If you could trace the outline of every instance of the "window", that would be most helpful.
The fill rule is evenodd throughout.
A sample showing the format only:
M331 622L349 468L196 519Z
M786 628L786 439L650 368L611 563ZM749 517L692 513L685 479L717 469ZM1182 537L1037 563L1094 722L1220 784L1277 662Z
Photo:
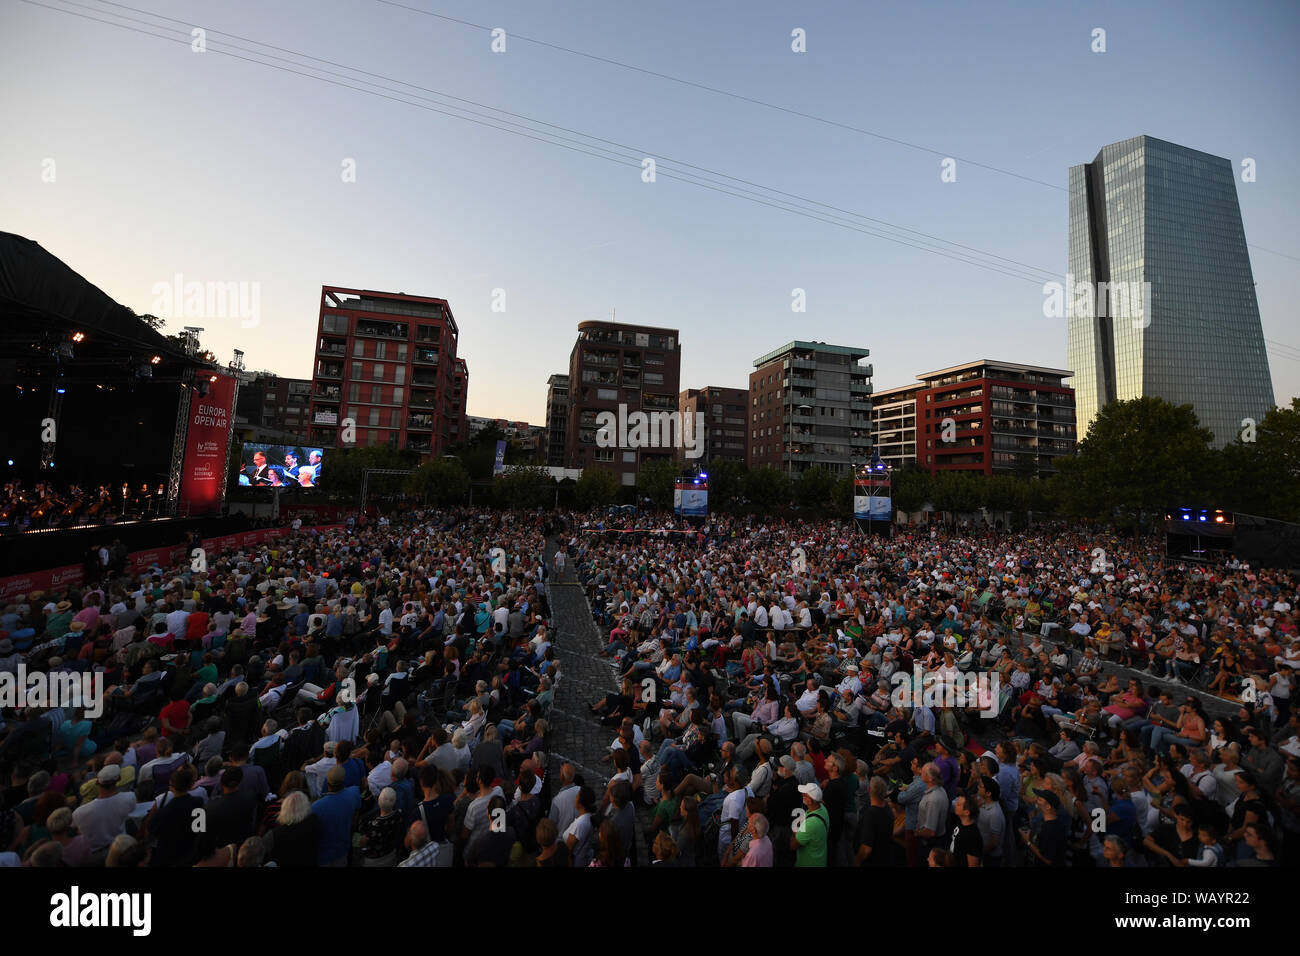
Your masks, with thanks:
M402 365L394 366L394 382L398 384L404 384L406 367Z
M400 387L393 388L392 399L393 403L400 405L404 402L404 389Z
M617 400L619 395L618 389L600 388L597 391L597 399L602 400Z
M363 372L363 363L355 360L352 364L352 368L351 377L354 379L359 379L364 377Z
M406 343L399 343L396 347L396 359L401 362L405 362L407 358L407 349L408 347Z
M379 424L379 408L370 408L368 414L368 425L375 426Z
M373 369L373 379L380 381L385 381L385 365L381 363L375 362Z
M376 343L375 348L375 358L379 358L381 359L386 357L386 349L387 343L381 341Z
M382 396L383 390L382 386L376 385L372 385L370 389L370 402L374 404L382 403L383 399Z
M622 475L622 485L627 486L635 486L636 480L636 474L633 472L624 472Z
M596 449L594 456L594 460L598 462L613 462L614 458L614 453L612 449Z
M637 455L636 451L626 451L622 453L623 463L630 464L635 464L637 459Z
M351 384L349 387L349 392L348 397L350 402L354 403L359 402L360 396L360 386L357 384Z
M359 339L354 340L353 357L362 357L364 354L364 341Z
M652 384L659 385L663 384L664 378L663 373L656 373L646 372L644 376L644 380L646 384Z

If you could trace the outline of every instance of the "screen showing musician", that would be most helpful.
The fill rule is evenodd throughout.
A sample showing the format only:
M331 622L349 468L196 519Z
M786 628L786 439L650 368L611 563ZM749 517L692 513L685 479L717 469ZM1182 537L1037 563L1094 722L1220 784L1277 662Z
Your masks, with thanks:
M294 487L308 489L322 486L323 448L295 445L276 445L256 443L245 443L241 452L241 466L238 480L240 485L269 489Z

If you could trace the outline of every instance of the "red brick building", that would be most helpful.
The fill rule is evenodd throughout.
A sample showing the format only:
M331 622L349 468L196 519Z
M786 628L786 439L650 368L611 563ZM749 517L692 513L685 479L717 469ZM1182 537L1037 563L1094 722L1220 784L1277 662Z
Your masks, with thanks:
M1074 390L1062 383L1072 375L1071 371L983 359L917 376L922 384L915 396L916 460L926 471L968 470L987 474L1015 472L1021 460L1032 461L1036 472L1044 477L1056 472L1056 459L1074 453L1076 437Z
M327 447L344 447L344 420L355 422L355 447L382 445L417 451L423 456L437 455L463 440L468 371L464 360L457 356L458 329L446 299L331 287L323 287L311 395L311 441Z

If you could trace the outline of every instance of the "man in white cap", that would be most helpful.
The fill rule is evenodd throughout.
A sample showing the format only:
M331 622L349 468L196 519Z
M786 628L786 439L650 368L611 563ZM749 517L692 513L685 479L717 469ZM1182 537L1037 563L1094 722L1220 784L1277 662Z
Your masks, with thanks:
M827 852L830 823L828 812L822 803L823 795L820 786L814 782L800 785L798 789L803 799L804 813L795 820L791 837L791 848L796 851L796 867L827 867Z
M107 850L109 846L118 835L124 832L124 823L136 807L136 798L129 792L118 792L118 784L121 778L121 767L116 764L108 764L97 773L98 794L96 799L74 810L73 821L80 833L86 836L92 854Z

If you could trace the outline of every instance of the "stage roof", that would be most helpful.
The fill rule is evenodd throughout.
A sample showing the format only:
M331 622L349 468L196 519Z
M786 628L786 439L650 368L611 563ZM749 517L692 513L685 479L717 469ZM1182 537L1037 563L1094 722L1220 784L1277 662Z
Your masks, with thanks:
M154 380L178 380L185 368L203 366L203 362L151 327L129 308L119 304L33 240L0 231L0 377L21 384L39 384L60 371L64 380L106 382L134 377L136 367L157 355L161 359L151 369ZM73 333L83 333L83 342L72 342Z

